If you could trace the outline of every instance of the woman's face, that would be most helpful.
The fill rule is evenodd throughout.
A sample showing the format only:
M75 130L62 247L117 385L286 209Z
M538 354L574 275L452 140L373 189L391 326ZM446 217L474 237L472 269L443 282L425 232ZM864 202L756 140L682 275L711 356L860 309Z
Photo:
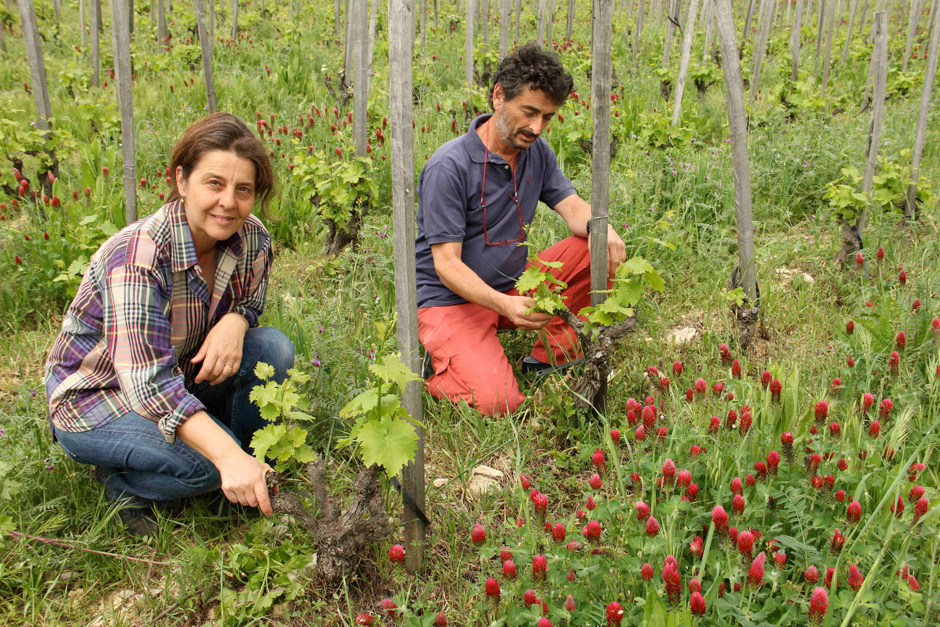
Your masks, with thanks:
M241 157L230 151L215 150L204 153L188 177L183 179L182 167L177 167L176 178L180 195L184 202L186 217L191 230L197 254L208 252L220 241L226 240L239 230L252 211L255 198L255 165L251 160Z

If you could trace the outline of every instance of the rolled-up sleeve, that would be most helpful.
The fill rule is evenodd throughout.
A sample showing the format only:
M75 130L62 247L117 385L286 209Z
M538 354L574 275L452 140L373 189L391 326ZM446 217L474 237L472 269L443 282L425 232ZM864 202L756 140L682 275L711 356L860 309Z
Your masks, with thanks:
M576 193L574 185L565 175L559 166L555 153L546 145L544 149L544 159L545 169L543 175L543 184L539 199L549 207L553 209L563 200Z
M467 215L465 186L457 173L441 164L436 164L424 171L419 195L423 218L424 234L429 245L450 242L463 242L466 233Z
M264 310L268 280L273 261L273 251L270 238L266 238L265 242L259 250L249 269L248 278L248 286L244 298L233 304L230 311L242 315L249 322L249 328L258 327L260 317Z
M164 312L165 295L156 274L149 268L129 264L114 268L107 276L103 312L107 349L124 398L133 411L157 423L167 442L174 443L176 428L195 413L205 409L203 403L187 391L183 374L178 365L176 351L171 342L171 325Z

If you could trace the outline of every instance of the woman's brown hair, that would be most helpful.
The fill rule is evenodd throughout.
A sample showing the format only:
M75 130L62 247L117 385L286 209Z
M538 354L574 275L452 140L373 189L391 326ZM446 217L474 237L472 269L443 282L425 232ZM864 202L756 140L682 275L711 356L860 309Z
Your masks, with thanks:
M182 168L183 178L187 179L205 153L214 150L231 151L239 157L252 161L255 166L255 189L256 199L261 201L262 213L266 209L275 187L273 168L263 144L238 117L226 112L217 112L200 119L187 128L175 145L170 166L171 172L176 172L178 166ZM175 176L171 176L170 202L180 199Z

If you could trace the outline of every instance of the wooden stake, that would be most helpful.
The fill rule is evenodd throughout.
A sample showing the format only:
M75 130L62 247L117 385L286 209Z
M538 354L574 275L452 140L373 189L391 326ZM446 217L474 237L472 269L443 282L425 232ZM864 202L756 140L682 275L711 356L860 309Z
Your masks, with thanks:
M368 50L367 41L367 4L368 0L352 0L350 18L354 24L351 31L354 63L353 104L353 138L357 157L367 157L367 145L368 123L367 112L369 95L367 85L368 70L366 59Z
M212 65L213 57L213 50L210 41L206 25L205 4L205 0L195 0L195 8L204 74L204 78L206 87L207 105L209 113L215 113L217 109L216 94L214 84L214 77Z
M500 29L499 56L500 60L504 59L508 55L509 45L508 36L509 38L509 26L512 0L500 0Z
M592 305L600 305L606 296L600 292L607 289L607 242L609 199L610 137L610 107L612 24L613 0L593 0L592 23L592 69L591 73L593 140L592 158L591 231L590 237Z
M41 40L33 0L18 0L22 33L30 72L30 76L37 113L37 123L40 129L49 131L52 114Z
M800 43L803 8L804 0L797 0L796 5L796 11L793 23L791 29L790 49L792 60L791 81L796 82L798 77L800 47Z
M133 92L130 41L127 0L111 0L112 39L116 89L121 117L121 134L125 199L125 213L126 225L137 221L137 206L136 189L137 185L134 114L133 109Z
M539 0L538 10L537 31L536 43L540 46L542 46L544 41L545 25L547 6L547 0Z
M671 126L677 126L680 118L682 100L687 74L693 39L694 39L694 27L698 5L698 0L691 0L691 4L686 16L685 27L683 35L679 71L676 83L674 98L674 105L671 122Z
M231 35L231 39L235 40L237 36L238 30L239 4L239 0L232 0L233 14L233 21Z
M663 67L669 67L671 55L671 48L674 37L675 39L676 24L680 23L682 6L682 0L670 0L668 18L666 25L666 33L664 41L663 58Z
M412 126L412 43L408 37L410 30L407 26L414 0L389 0L389 81L391 137L392 202L393 206L395 275L398 347L404 364L414 372L421 372L416 306L415 229L414 156ZM416 507L423 511L425 507L425 484L422 394L422 381L410 382L403 397L403 406L411 417L419 438L415 461L403 469L403 488L414 500ZM406 568L411 574L422 570L424 559L425 526L415 511L405 505L402 517L405 526Z
M756 98L756 94L759 88L764 54L773 20L771 9L771 4L775 0L765 0L767 6L764 11L764 20L760 27L756 43L754 64L750 83L749 102L752 108Z
M854 21L858 6L859 0L853 0L851 6L850 17L845 45L844 47L842 56L840 61L840 65L844 65L846 61L851 43Z
M828 86L831 63L832 44L834 28L835 16L838 10L834 0L828 0L828 22L826 47L825 51L822 82L821 89L821 96L825 96Z
M721 41L722 59L732 153L738 249L738 278L748 300L748 307L757 308L756 262L754 252L752 204L745 107L742 76L731 5L731 0L716 0L718 28ZM747 344L744 337L741 344Z
M341 0L333 0L334 26L334 34L336 39L339 40L341 37Z
M911 0L911 9L909 17L909 23L907 36L902 63L902 71L907 73L911 51L917 28L919 23L922 10L922 5L920 0Z
M859 237L863 234L866 223L868 209L871 205L871 190L876 167L882 129L884 119L887 72L887 26L885 22L886 15L883 10L874 16L875 44L872 59L872 72L874 79L874 90L872 108L872 120L870 128L866 163L863 180L863 192L868 198L868 205L858 217L855 227Z
M551 48L553 40L553 25L556 0L548 0L548 9L545 34L546 47Z
M745 20L744 27L741 38L741 41L744 42L748 39L750 32L751 23L755 6L756 4L755 0L749 0L747 6L747 11Z
M826 0L820 0L818 14L818 20L816 44L814 62L815 74L818 78L818 73L821 57L823 36L825 29L825 9L824 9Z
M473 110L470 104L474 83L474 53L473 49L474 41L474 0L466 0L465 11L465 86L467 89L468 111Z
M157 0L158 40L158 48L161 52L165 52L167 48L167 38L168 34L164 0Z
M427 36L427 0L420 0L420 20L422 37L421 44L421 56L424 57L426 52Z
M705 0L706 12L705 29L705 39L702 54L702 59L703 63L707 61L713 38L715 9L713 0ZM760 36L760 31L759 27L760 21L759 17L758 24L757 40ZM765 2L762 0L760 5L762 10Z
M91 84L94 88L99 86L100 58L100 37L101 13L99 0L89 0L90 18L89 30L90 42L91 72Z
M918 121L915 133L915 139L912 157L911 182L907 189L907 202L905 206L905 218L909 220L917 218L916 204L916 195L925 138L933 85L938 67L938 47L940 47L940 11L933 10L931 14L931 36L929 45L928 58L925 74Z
M639 45L639 38L644 26L645 0L638 0L638 4L636 16L636 22L634 30L632 53L632 60L635 66L637 62L638 47ZM575 0L571 0L572 5Z

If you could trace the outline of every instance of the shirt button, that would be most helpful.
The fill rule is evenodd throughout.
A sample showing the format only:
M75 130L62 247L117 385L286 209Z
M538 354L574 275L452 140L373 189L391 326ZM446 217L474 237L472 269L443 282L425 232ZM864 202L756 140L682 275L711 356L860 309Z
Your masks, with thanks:
M509 169L509 166L508 165L504 165L504 169Z

